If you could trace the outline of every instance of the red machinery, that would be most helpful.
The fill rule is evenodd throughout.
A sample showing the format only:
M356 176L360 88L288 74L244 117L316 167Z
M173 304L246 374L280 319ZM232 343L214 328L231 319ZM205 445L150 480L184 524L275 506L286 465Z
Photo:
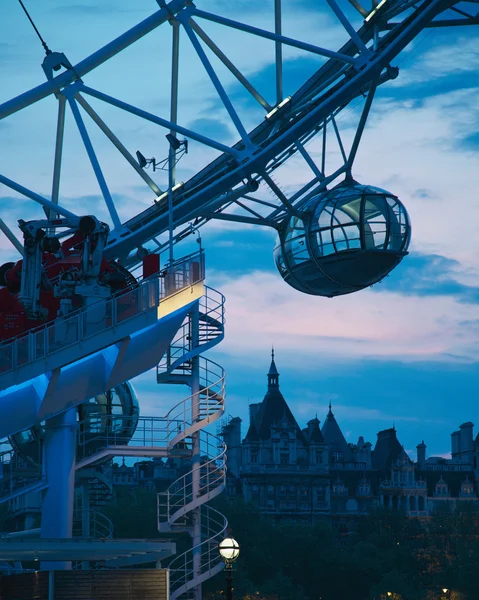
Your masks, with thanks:
M80 218L43 221L19 222L24 235L24 258L16 263L6 263L0 267L0 329L0 341L19 335L53 320L58 316L85 306L86 299L107 298L123 289L127 290L137 285L135 277L117 262L103 259L103 250L108 234L108 226L89 216ZM68 229L73 234L61 243L58 235L51 235L59 227Z

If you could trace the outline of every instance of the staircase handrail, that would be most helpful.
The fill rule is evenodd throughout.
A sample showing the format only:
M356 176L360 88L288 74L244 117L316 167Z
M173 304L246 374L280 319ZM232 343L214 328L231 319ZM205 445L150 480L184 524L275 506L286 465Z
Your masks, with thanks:
M220 493L224 488L226 473L226 447L217 436L205 431L200 432L200 441L202 449L201 455L207 457L206 461L196 466L173 482L164 492L158 493L157 500L159 527L163 523L172 524L188 512L199 505L204 498L211 499ZM199 487L197 496L193 498L192 479L193 474L199 471ZM221 442L221 450L218 454L218 446ZM215 454L210 450L213 446Z
M71 345L77 344L100 332L99 328L91 331L85 327L86 319L99 306L108 316L101 331L106 331L133 317L156 308L160 302L174 295L184 289L204 280L204 260L203 251L199 252L177 260L169 268L140 281L137 287L116 292L109 299L99 301L78 309L18 336L10 338L0 343L0 373L5 373L47 357L59 350ZM55 345L55 336L50 333L62 325L69 330L69 338L63 338L61 344ZM198 270L193 269L193 264L199 264ZM170 279L173 273L175 279Z
M168 447L170 452L193 443L193 434L198 435L200 443L199 464L192 464L188 472L182 475L165 490L157 495L158 524L160 532L165 525L169 528L173 526L189 528L186 515L193 510L201 510L201 542L170 562L170 582L171 600L175 600L213 575L222 568L221 558L217 550L227 526L225 517L204 503L224 491L226 476L226 447L220 438L202 430L205 426L220 418L224 413L225 385L224 370L216 363L200 357L200 372L199 391L191 394L171 408L165 418L177 427L180 422L182 427L169 442ZM199 302L198 331L191 331L191 320L185 321L157 367L158 382L185 383L192 385L193 359L221 341L224 336L224 295L208 287ZM213 515L218 514L215 528ZM196 337L194 346L191 337L193 333Z
M228 525L227 519L220 512L208 505L203 505L201 509L201 521L205 538L202 542L176 557L169 563L168 567L170 571L170 586L171 600L175 600L189 589L204 581L223 569L224 564L218 550L219 543L224 539ZM201 574L199 578L194 579L194 555L200 550Z
M98 539L111 539L113 536L113 523L108 517L98 510L86 509L82 507L80 510L75 512L73 518L73 527L75 531L75 524L78 531L78 523L79 525L79 529L82 530L85 519L89 518L89 529L90 535L88 536ZM83 537L77 535L74 537Z
M221 417L223 411L225 396L225 373L221 366L213 361L203 358L204 363L200 360L200 388L198 392L190 395L172 407L165 417L167 421L169 432L172 425L184 427L181 431L176 431L174 437L168 441L169 449L193 432ZM191 407L192 399L196 396L206 396L206 406L201 407L200 401L200 413L197 419L194 418ZM213 365L219 369L221 373L217 373L208 366ZM208 377L211 372L215 378L213 381L208 381ZM213 392L210 396L209 392Z
M211 323L212 330L210 334L213 338L205 340L200 336L198 347L192 351L188 349L189 343L189 326L188 322L184 323L180 329L180 335L177 335L157 367L157 375L167 370L173 370L179 368L191 357L197 355L200 347L202 352L210 347L217 344L224 335L224 326L225 322L224 309L225 298L223 294L211 287L205 286L204 294L200 299L199 303L200 313L200 327L204 328L203 322L206 321Z
M213 361L203 358L200 362L200 372L203 386L198 393L200 397L200 411L199 418L195 420L191 412L191 400L196 394L191 394L179 402L163 417L138 417L138 422L135 433L131 436L116 432L113 428L119 422L131 420L131 417L122 415L89 417L80 423L78 447L86 449L89 445L99 451L96 446L99 441L103 441L103 447L126 445L134 446L139 439L139 446L163 447L170 449L192 432L221 417L223 410L225 394L225 374L223 369ZM92 435L90 426L97 424L105 431ZM208 378L211 373L215 380L208 382ZM220 373L213 370L211 366L218 367ZM85 451L81 458L89 456ZM83 423L86 427L81 427Z

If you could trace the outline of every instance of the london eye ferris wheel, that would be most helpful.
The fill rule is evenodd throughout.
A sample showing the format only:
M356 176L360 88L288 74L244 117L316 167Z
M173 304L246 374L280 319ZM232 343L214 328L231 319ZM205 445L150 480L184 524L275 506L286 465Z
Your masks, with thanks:
M426 28L477 23L476 2L385 0L373 3L326 1L318 8L279 0L253 6L240 3L194 3L186 0L158 1L157 10L80 61L73 58L66 47L57 47L57 37L76 54L92 43L80 24L77 40L68 28L51 30L37 13L45 53L36 86L0 104L0 119L9 135L23 124L24 133L14 152L4 152L0 182L6 192L23 199L7 206L5 231L32 209L32 215L64 216L94 214L110 225L104 256L132 269L146 253L163 251L170 241L176 243L212 220L270 227L279 233L274 256L280 274L290 285L309 294L332 296L357 291L382 279L404 258L410 241L411 225L406 209L394 192L378 189L374 181L356 181L354 166L368 117L373 113L376 90L398 76L396 58Z
M3 241L0 274L0 427L14 451L42 471L39 480L19 491L46 490L42 506L42 536L49 538L72 538L75 472L117 456L188 457L190 470L158 497L158 529L170 532L187 526L193 547L170 563L172 598L201 598L200 584L222 568L216 546L227 529L224 517L204 504L225 489L225 448L202 430L224 414L224 371L200 354L218 344L224 337L224 296L204 286L203 253L178 261L179 245L194 239L202 226L263 226L276 232L274 259L281 278L302 293L330 297L356 292L382 280L406 256L411 238L411 221L406 208L394 189L382 189L380 181L362 181L355 168L368 118L373 117L378 90L400 76L397 57L426 30L479 24L479 0L327 0L315 3L298 0L237 1L181 0L83 4L51 2L26 7L12 0L10 8L0 7L3 48L8 55L0 95L0 227ZM161 417L141 418L133 389L125 381L155 367L158 383L187 383L192 394ZM368 161L389 160L372 154ZM90 534L89 516L83 530Z

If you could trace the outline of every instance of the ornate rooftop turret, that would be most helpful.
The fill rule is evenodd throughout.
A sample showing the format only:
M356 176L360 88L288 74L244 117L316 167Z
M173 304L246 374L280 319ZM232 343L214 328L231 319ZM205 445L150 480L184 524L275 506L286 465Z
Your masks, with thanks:
M269 371L267 375L268 379L268 389L271 389L272 387L279 388L279 373L275 364L274 357L274 348L272 348L271 356L272 358L270 367Z
M316 416L315 418L310 420L307 424L306 435L309 443L320 444L324 444L324 440L319 426L320 422Z
M331 453L342 453L342 458L339 462L351 460L351 451L341 430L332 412L331 401L329 404L329 411L321 431L325 443L330 444Z
M265 440L271 438L271 429L274 425L285 421L289 423L296 432L296 436L306 445L306 440L297 423L279 388L279 374L274 359L274 349L272 349L270 370L267 375L268 383L267 391L263 400L250 417L250 426L246 438L249 441L256 441L256 435L261 440ZM254 423L254 428L250 427Z

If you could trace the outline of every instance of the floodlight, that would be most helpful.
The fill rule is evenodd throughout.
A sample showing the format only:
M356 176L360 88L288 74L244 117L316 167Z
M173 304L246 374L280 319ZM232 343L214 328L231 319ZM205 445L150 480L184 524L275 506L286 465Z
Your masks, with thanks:
M182 141L181 143L173 134L167 134L166 137L168 141L171 146L175 151L179 150L182 145Z
M139 165L141 168L145 168L147 165L147 161L143 154L139 151L136 151L136 154Z

